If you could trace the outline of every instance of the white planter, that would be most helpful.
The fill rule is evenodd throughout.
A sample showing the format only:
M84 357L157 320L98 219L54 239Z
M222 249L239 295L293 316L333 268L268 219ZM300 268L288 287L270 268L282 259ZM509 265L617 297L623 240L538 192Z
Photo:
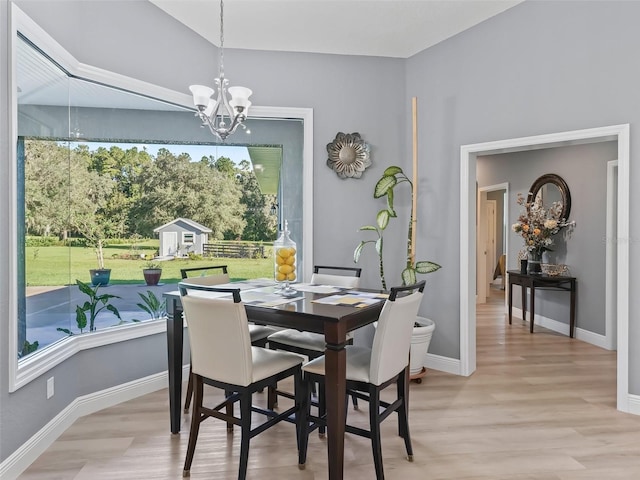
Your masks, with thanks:
M416 323L422 326L413 328L410 355L410 375L415 375L421 373L425 363L425 359L429 346L433 332L435 329L435 323L433 320L423 317L416 317Z

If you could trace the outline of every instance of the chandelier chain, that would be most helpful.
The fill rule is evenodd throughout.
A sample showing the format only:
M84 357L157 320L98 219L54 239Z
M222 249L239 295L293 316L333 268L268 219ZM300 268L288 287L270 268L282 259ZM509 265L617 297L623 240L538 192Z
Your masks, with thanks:
M219 76L215 80L215 89L202 85L191 85L189 88L192 92L196 109L196 115L202 122L202 126L208 127L212 133L223 141L240 126L249 133L249 131L244 123L247 118L248 110L251 105L249 98L252 94L251 89L239 86L228 87L229 83L224 74L224 1L220 0L220 30L219 59Z
M220 50L219 59L220 57L219 64L219 76L222 80L224 77L224 62L223 64L224 58L224 5L223 0L221 0L220 5Z

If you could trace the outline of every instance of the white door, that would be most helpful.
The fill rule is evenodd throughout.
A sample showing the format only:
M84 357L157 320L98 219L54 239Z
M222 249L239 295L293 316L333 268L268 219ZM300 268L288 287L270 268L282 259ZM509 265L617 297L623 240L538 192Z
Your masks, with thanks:
M178 241L178 237L177 232L162 232L162 249L161 256L170 256L175 255L177 251Z
M496 250L496 221L497 223L496 214L496 200L487 200L486 205L484 218L487 224L485 247L487 254L486 259L487 263L486 270L486 276L487 288L490 289L490 285L492 282L497 263Z
M487 229L487 223L485 220L487 205L487 191L480 191L478 196L477 219L477 238L476 245L477 251L476 255L477 261L476 260L477 270L476 275L477 295L476 302L481 304L486 303L487 293L487 251L486 247Z

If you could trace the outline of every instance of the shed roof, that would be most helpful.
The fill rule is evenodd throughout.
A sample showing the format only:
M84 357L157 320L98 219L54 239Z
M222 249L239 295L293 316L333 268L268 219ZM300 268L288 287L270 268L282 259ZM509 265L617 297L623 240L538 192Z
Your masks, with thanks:
M185 223L195 229L200 231L204 233L211 233L212 231L211 229L200 224L192 220L184 218L177 218L165 224L154 229L154 233L157 233L169 226L180 222Z

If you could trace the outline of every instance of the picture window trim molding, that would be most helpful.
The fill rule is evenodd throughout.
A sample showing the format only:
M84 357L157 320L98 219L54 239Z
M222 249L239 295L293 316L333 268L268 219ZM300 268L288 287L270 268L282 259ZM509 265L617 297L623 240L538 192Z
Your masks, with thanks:
M166 320L154 320L114 327L84 335L75 335L63 338L39 352L35 352L21 359L18 358L18 300L19 296L18 273L18 237L15 230L18 224L17 205L17 150L16 146L17 132L17 94L15 68L16 49L20 34L74 78L98 83L193 110L191 95L178 92L79 62L36 23L14 4L11 4L12 32L10 39L13 64L8 87L11 93L11 121L9 127L10 137L13 141L11 152L10 178L8 182L11 198L11 207L7 213L8 222L14 226L3 234L11 253L7 261L9 267L8 304L9 324L9 340L7 349L9 372L9 392L14 392L79 352L84 350L133 339L166 332ZM269 107L253 106L251 117L261 119L295 119L303 121L303 134L302 169L303 183L302 244L304 255L303 270L307 276L311 271L313 256L313 163L312 159L313 139L313 109L300 107Z

